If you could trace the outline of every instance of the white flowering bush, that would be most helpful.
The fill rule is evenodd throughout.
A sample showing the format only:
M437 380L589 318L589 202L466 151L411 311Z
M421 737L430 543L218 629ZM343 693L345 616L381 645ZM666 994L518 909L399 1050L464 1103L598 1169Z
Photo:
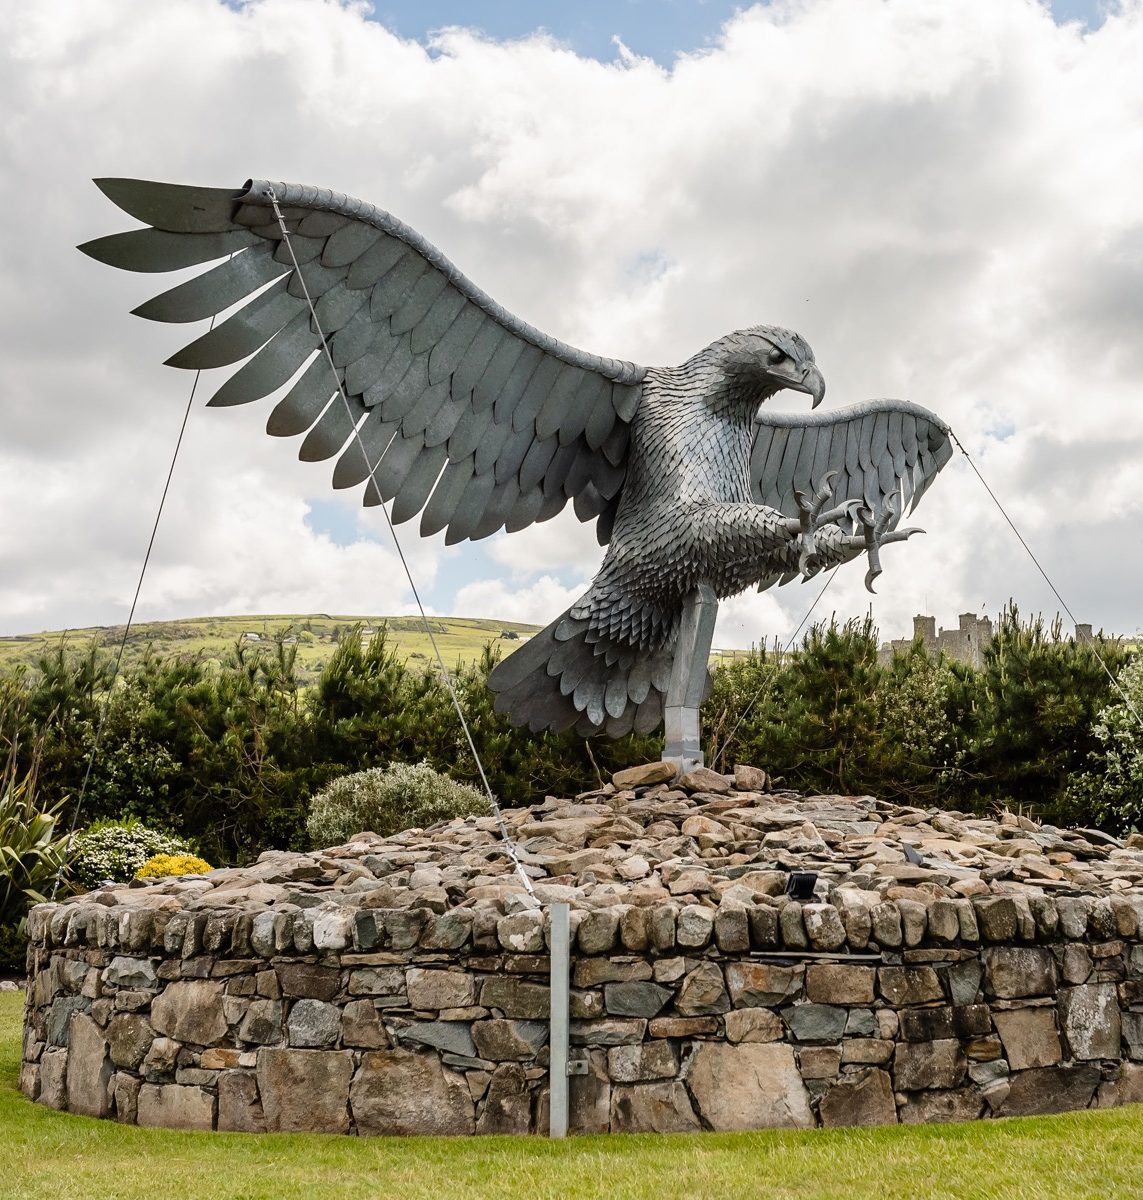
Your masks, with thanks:
M90 889L107 880L127 883L151 857L158 854L181 855L193 853L194 847L184 839L148 827L136 820L127 819L119 822L103 821L95 823L76 838L70 878L82 889Z
M388 768L374 768L341 777L313 796L306 828L314 846L323 847L344 843L357 832L370 830L383 836L409 828L421 828L462 815L485 815L491 812L489 801L484 794L435 770L426 763L415 764L393 763Z

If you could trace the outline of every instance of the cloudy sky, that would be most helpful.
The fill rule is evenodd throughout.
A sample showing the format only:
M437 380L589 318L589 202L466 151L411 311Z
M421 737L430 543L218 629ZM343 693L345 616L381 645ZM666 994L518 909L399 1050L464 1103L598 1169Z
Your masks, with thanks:
M618 3L325 3L320 0L25 0L0 6L0 170L8 214L0 234L0 505L0 634L118 622L125 618L193 376L161 366L184 331L137 320L128 311L168 282L112 271L75 252L75 244L131 224L88 181L106 174L235 187L251 176L325 185L380 204L420 230L493 297L534 325L587 350L650 364L679 362L727 330L764 321L792 326L810 341L828 383L827 407L884 395L916 400L949 420L1080 619L1122 633L1140 628L1143 575L1143 71L1143 5L1011 0L781 0L753 6L664 0ZM330 465L298 463L295 444L263 435L273 398L245 408L203 409L219 379L202 380L139 606L140 619L255 612L402 613L413 607L379 515L329 487ZM929 535L887 550L873 612L886 636L906 633L912 613L995 612L1011 595L1026 609L1055 611L1055 602L963 460L950 463L916 515ZM437 613L548 621L581 590L602 559L592 532L569 514L523 533L450 548L400 529L425 599ZM724 604L715 644L728 647L791 632L818 589L796 585ZM858 564L840 573L823 604L843 617L867 611Z

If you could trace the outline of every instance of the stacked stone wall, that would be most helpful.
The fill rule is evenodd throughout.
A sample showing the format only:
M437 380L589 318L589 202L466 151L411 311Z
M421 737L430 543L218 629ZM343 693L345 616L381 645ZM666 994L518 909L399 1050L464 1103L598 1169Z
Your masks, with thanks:
M715 904L666 901L574 910L570 1046L583 1071L570 1079L572 1131L587 1133L881 1124L1045 1113L1143 1100L1143 896L988 895L922 900L838 892L839 903L800 903L776 894L785 874L746 868ZM547 1130L549 968L546 915L526 908L503 915L488 907L234 909L131 905L124 890L33 910L21 1089L52 1108L145 1125L200 1129L395 1134L543 1133ZM667 881L686 893L704 886L683 867Z

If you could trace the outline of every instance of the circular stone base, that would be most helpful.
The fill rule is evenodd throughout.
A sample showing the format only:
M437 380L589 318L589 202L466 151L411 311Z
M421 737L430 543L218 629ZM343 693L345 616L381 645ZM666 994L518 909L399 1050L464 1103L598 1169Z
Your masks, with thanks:
M469 818L385 838L363 832L346 845L307 854L267 852L251 867L105 889L32 910L22 1091L60 1110L176 1128L397 1134L546 1133L549 979L547 904L572 906L571 1029L571 1130L583 1132L722 1129L931 1121L1052 1112L1142 1099L1143 1011L1143 853L1096 832L1053 829L1008 813L996 820L852 797L767 793L764 773L744 766L728 777L701 768L676 782L663 764L648 764L589 794L504 813L536 895L528 896L491 818ZM793 871L804 872L805 900L785 895Z

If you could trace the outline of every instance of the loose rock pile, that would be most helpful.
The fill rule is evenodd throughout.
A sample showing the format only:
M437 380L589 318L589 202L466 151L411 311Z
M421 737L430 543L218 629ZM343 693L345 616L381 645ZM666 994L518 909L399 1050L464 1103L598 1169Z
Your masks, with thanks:
M527 896L492 818L469 818L385 838L364 832L346 845L308 854L267 852L252 867L106 889L34 910L23 1090L51 1106L147 1124L234 1129L312 1129L366 1133L543 1131L546 1127L548 975L546 903L569 902L573 918L572 1041L588 1072L572 1079L573 1129L617 1131L886 1122L1043 1111L1143 1097L1143 1045L1143 851L1093 831L1058 830L1006 812L996 819L896 806L870 798L767 792L764 772L740 766L731 777L700 769L677 782L669 765L627 770L596 792L504 813L537 899ZM814 899L802 903L784 894L791 870L817 873Z

